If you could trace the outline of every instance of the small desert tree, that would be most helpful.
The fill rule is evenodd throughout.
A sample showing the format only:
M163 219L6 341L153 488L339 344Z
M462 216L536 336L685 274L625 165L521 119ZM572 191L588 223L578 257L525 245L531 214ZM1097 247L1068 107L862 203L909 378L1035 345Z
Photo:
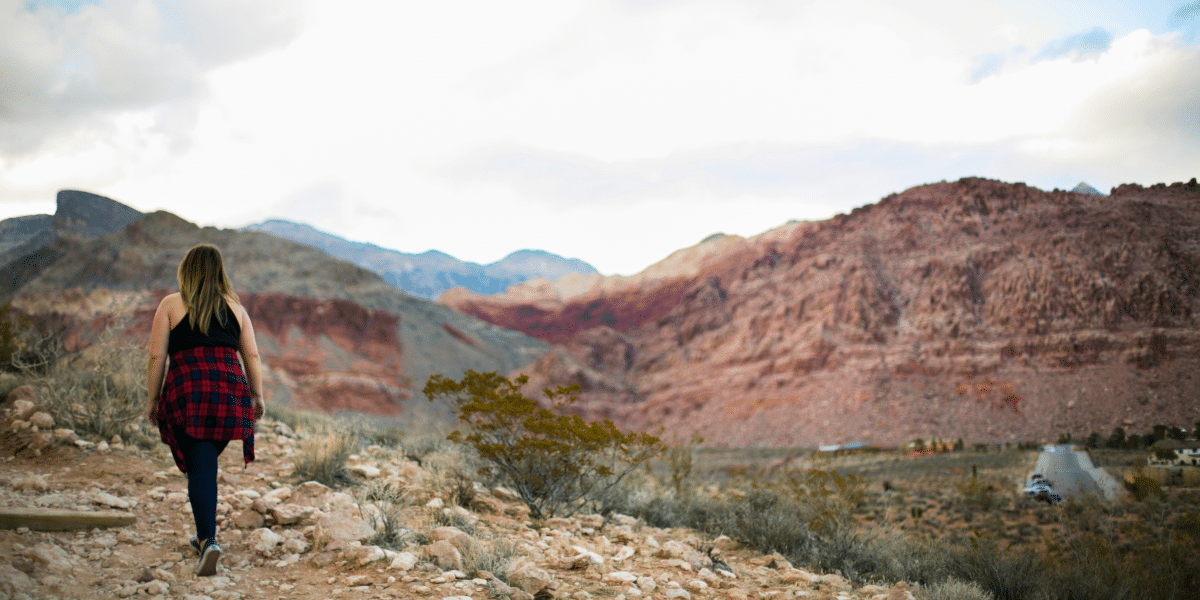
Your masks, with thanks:
M519 388L529 380L523 375L512 381L494 372L480 373L468 370L460 382L433 374L423 389L429 400L446 402L455 410L466 431L455 431L448 439L470 445L487 464L482 470L483 474L497 476L513 489L528 506L534 519L572 513L593 505L628 474L662 450L658 437L643 433L622 433L610 420L588 422L579 417L558 412L576 401L580 391L577 385L544 390L552 408L545 408L521 393Z

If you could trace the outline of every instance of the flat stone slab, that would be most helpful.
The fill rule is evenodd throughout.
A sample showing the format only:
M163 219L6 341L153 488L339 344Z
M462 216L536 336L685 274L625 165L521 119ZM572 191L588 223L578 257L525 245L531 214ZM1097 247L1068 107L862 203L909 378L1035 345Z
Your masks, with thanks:
M89 530L93 528L103 528L127 526L136 523L136 516L128 513L111 511L78 511L54 509L18 508L0 507L0 529L12 529L26 527L32 530L46 531Z

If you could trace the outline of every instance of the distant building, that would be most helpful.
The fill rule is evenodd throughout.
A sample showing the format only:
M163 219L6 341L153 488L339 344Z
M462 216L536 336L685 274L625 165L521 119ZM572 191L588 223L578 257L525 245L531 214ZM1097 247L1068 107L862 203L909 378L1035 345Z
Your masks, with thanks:
M1170 439L1157 441L1151 448L1151 453L1147 463L1157 466L1200 466L1200 441L1192 440L1182 442ZM1160 458L1159 451L1169 451L1174 452L1174 459Z

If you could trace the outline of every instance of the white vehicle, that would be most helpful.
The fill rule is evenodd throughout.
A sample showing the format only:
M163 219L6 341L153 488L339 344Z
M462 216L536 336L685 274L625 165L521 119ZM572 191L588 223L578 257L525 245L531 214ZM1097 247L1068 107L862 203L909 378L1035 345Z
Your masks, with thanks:
M1025 495L1036 500L1044 501L1048 504L1055 504L1063 502L1062 496L1053 490L1051 482L1041 474L1032 475L1029 483L1024 490Z

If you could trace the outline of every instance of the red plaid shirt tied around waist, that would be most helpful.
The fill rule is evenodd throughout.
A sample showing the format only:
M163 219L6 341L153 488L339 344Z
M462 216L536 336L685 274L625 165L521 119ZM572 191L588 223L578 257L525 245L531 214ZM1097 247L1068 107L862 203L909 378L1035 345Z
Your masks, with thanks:
M172 353L162 395L159 401L158 424L162 441L170 447L177 466L182 472L186 472L186 463L174 431L179 430L196 439L225 440L243 440L243 455L246 465L254 459L254 411L251 391L234 348L203 346Z

